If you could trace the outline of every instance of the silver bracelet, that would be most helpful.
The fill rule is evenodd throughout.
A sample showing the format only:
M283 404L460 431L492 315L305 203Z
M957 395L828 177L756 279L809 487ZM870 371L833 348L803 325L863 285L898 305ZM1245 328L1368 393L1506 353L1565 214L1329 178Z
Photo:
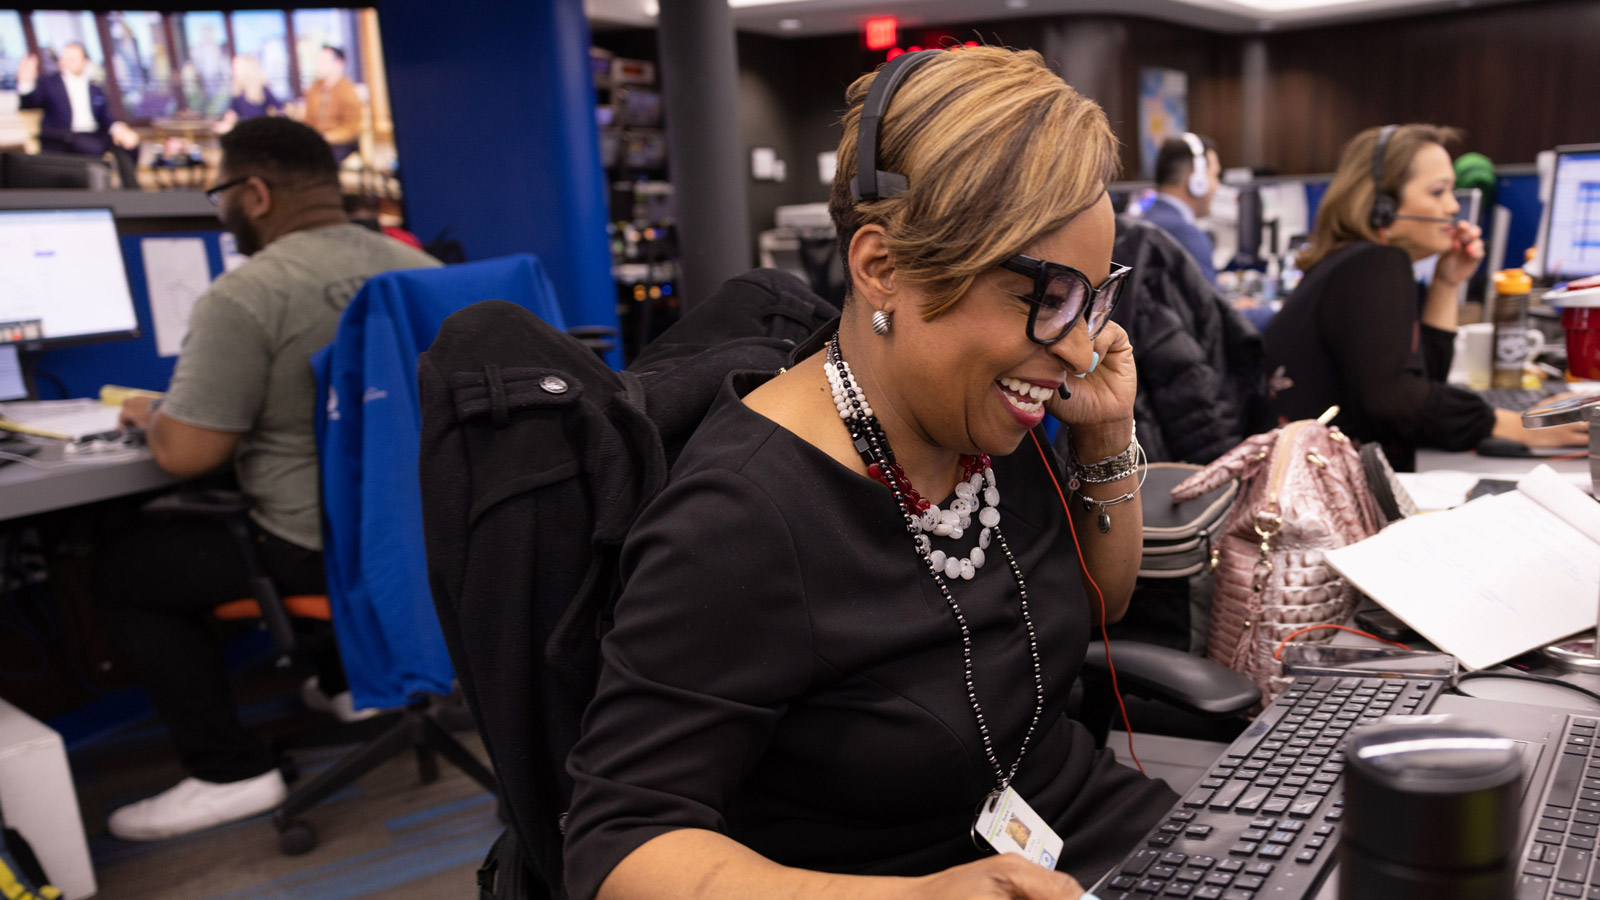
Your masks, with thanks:
M1111 524L1108 508L1137 498L1148 475L1148 462L1141 471L1140 464L1145 455L1135 433L1127 450L1123 454L1095 463L1096 467L1116 465L1128 458L1125 469L1120 466L1114 470L1115 477L1105 477L1095 480L1083 476L1083 470L1093 467L1081 467L1075 471L1069 483L1071 490L1077 492L1087 511L1099 510L1095 523L1102 534L1109 533ZM1132 491L1118 497L1106 500L1099 500L1081 492L1080 480L1091 484L1108 483L1126 478L1135 473L1139 474L1139 481Z
M1111 520L1106 508L1134 500L1140 489L1136 487L1134 491L1109 500L1099 500L1090 497L1085 494L1079 494L1079 499L1084 503L1086 511L1092 511L1098 506L1097 526L1102 535L1110 532Z
M1068 487L1076 492L1082 483L1093 484L1114 483L1136 474L1138 470L1138 461L1143 452L1138 440L1135 426L1128 446L1122 453L1110 456L1091 464L1085 464L1077 460L1075 452L1071 453L1073 466Z

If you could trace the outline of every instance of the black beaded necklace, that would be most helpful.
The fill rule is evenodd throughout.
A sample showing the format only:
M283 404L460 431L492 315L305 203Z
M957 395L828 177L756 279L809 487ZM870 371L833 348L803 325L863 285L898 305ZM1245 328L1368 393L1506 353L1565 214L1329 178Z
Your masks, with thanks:
M1006 790L1017 771L1043 714L1044 696L1042 669L1034 625L1029 610L1026 584L1017 562L997 524L993 528L993 534L1009 565L1019 589L1021 614L1027 632L1034 679L1035 703L1033 714L1017 758L1008 771L1002 768L995 752L986 720L974 687L971 634L965 615L952 594L945 578L930 559L930 543L922 538L915 523L918 512L913 499L901 485L902 479L883 479L893 494L917 551L960 627L963 649L964 677L968 700L973 711L986 757L997 777L997 793ZM865 397L858 389L844 363L837 332L827 347L827 364L833 366L843 384L851 415L843 419L856 450L870 471L887 472L897 468L886 437L875 415L864 412Z

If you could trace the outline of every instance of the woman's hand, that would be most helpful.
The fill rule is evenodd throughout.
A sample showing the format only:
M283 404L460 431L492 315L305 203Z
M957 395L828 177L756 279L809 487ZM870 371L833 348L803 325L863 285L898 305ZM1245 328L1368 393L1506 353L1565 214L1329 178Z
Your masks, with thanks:
M1454 288L1470 278L1485 255L1480 229L1477 225L1464 221L1457 221L1451 249L1440 256L1435 270L1434 281Z
M1046 402L1047 411L1065 424L1086 426L1101 425L1131 420L1137 385L1137 376L1131 345L1125 331L1116 322L1109 322L1093 343L1093 349L1100 354L1100 361L1093 371L1080 378L1069 376L1064 384L1071 397L1063 400L1059 394L1053 394Z
M1585 422L1567 424L1548 428L1530 429L1522 425L1521 416L1515 412L1497 409L1493 436L1516 441L1531 447L1582 447L1587 445L1590 425Z
M919 900L1075 900L1089 896L1072 876L1042 868L1016 853L986 858L912 881L905 896Z

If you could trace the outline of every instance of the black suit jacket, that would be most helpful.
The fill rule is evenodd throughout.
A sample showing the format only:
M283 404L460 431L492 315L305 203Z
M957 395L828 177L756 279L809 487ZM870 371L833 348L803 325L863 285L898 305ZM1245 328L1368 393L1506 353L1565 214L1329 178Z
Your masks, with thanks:
M44 140L69 140L72 136L72 125L73 113L69 94L61 74L40 75L33 92L21 96L20 103L22 108L43 110L39 137ZM106 95L101 86L90 83L89 94L93 115L97 128L95 134L108 138L112 119Z

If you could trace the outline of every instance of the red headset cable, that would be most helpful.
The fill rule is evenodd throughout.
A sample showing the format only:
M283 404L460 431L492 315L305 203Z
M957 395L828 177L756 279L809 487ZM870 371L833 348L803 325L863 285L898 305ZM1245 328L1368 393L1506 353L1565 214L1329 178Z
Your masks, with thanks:
M1084 576L1093 588L1098 599L1100 612L1100 625L1108 668L1110 672L1113 692L1117 702L1126 731L1129 753L1141 774L1145 773L1134 749L1131 725L1119 687L1115 670L1110 653L1106 609L1103 593L1093 578L1086 563L1077 535L1071 512L1048 458L1044 452L1035 432L1030 429L1030 435L1062 504Z
M1326 623L1313 625L1296 630L1285 637L1277 646L1274 653L1274 659L1282 662L1282 653L1287 644L1296 637L1302 634L1319 629L1333 629L1347 632L1372 639L1405 650L1410 650L1409 646L1405 644L1388 640L1367 632L1337 624Z

